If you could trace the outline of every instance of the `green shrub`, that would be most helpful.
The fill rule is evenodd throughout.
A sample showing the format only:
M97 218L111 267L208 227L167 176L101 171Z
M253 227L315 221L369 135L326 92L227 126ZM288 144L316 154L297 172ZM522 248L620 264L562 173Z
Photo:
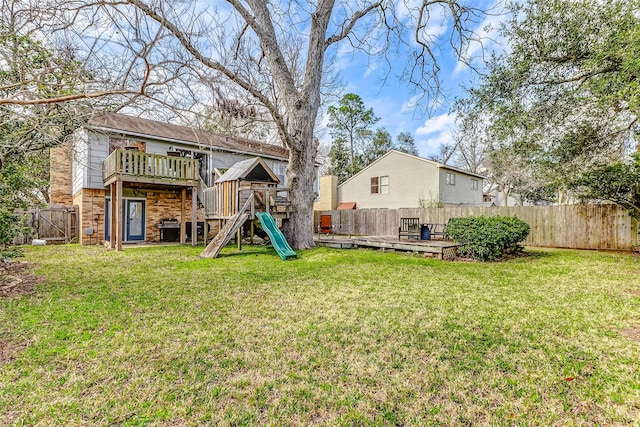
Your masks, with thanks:
M501 258L510 253L517 253L523 249L519 244L527 237L530 231L529 225L523 221L513 217L496 216L492 217L479 216L477 217L451 218L447 227L447 234L455 241L463 245L458 249L458 255L471 257L478 260L492 260Z

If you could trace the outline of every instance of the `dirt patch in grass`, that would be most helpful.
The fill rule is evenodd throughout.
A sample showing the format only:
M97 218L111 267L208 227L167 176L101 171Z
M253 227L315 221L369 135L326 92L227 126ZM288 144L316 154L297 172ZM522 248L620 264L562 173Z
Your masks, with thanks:
M10 262L0 262L0 297L8 297L32 293L36 284L43 283L44 279L33 274L32 275L33 263L9 261Z
M18 353L26 347L26 345L20 345L13 342L7 339L0 337L0 366L7 363L11 362L16 354Z
M622 330L621 332L624 337L630 340L640 344L640 325L633 325L635 326Z

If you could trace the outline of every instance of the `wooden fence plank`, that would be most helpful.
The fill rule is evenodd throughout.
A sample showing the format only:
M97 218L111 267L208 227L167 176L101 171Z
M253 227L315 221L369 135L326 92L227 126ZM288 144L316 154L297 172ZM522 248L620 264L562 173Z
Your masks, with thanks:
M400 217L419 217L421 223L446 223L450 218L482 215L489 216L514 216L528 223L531 228L531 233L524 243L530 246L572 248L581 249L598 249L629 250L639 244L640 234L637 222L623 209L615 205L562 205L554 206L468 208L453 207L418 209L363 209L344 211L326 211L314 213L314 230L318 227L320 214L332 214L333 224L340 224L341 233L347 234L375 236L386 235L396 235Z

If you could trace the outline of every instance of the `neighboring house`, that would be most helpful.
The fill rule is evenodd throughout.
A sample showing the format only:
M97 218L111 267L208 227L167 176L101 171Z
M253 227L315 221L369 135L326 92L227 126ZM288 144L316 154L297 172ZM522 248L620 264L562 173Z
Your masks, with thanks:
M484 200L488 202L492 202L496 206L508 207L515 206L541 206L552 205L552 203L545 201L540 201L536 203L533 203L526 200L518 193L512 193L508 195L505 204L505 198L504 193L494 188L489 191L485 191L484 196Z
M116 239L111 239L111 229L117 230L122 237L118 242L130 242L172 240L184 242L191 232L191 222L226 218L217 212L214 198L205 206L204 193L213 191L214 181L237 162L257 157L262 159L281 186L286 186L285 170L289 154L285 148L232 136L227 136L176 125L112 113L99 113L74 135L73 143L68 146L57 147L51 150L51 203L78 206L78 236L82 244L110 241L113 246Z
M449 205L483 203L483 176L458 169L426 159L394 150L393 149L337 187L338 203L355 202L358 209L369 208L402 208L433 207L440 204Z

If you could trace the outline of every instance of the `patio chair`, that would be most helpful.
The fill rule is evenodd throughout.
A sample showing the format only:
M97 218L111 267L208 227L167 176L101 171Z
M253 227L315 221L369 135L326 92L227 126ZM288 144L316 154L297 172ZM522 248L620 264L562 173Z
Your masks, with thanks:
M320 215L320 223L318 227L318 234L332 234L334 233L334 229L332 223L332 216L330 215Z

